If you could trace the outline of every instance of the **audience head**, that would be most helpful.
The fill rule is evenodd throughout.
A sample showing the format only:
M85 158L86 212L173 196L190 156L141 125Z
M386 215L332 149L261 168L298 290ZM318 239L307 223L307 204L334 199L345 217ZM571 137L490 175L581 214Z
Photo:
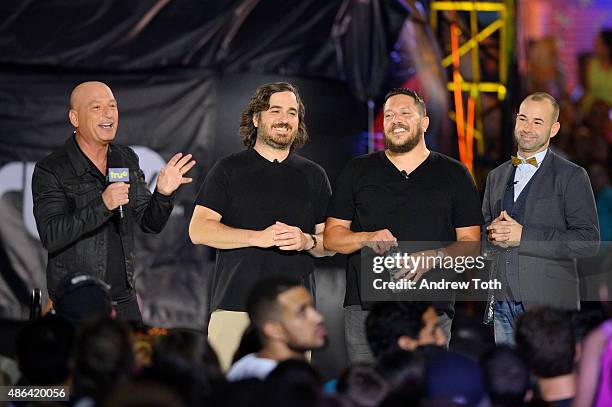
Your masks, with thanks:
M426 372L425 385L428 400L432 402L432 405L451 405L476 406L487 401L486 393L480 368L477 363L462 354L451 352L439 352L433 355L429 361Z
M63 384L70 375L70 361L74 339L74 327L67 321L57 316L49 315L28 324L18 333L16 347L18 363L22 376L23 385L33 385L46 386Z
M176 393L181 395L186 405L207 405L211 403L213 396L214 388L224 383L225 379L221 372L216 355L210 346L205 335L200 332L184 329L171 329L166 336L160 337L155 346L153 354L153 366L143 372L142 376L148 379L163 383L171 387Z
M307 362L303 360L289 359L279 363L275 369L270 373L266 379L266 384L268 388L268 405L289 405L297 407L309 407L315 405L322 393L323 380L317 371Z
M427 357L419 350L412 352L401 350L397 350L384 353L377 361L376 368L389 385L389 394L382 405L416 405L424 395L423 383L426 365Z
M84 326L76 344L75 355L74 392L76 397L89 397L99 402L113 389L115 385L126 380L131 376L133 364L133 357L132 346L128 332L125 326L119 322L111 319L101 319Z
M499 345L483 355L481 359L481 365L483 372L485 385L487 389L491 402L494 406L505 407L511 407L524 405L530 391L530 374L528 368L513 349L504 345Z
M412 393L421 394L427 360L426 356L419 351L413 352L398 349L398 350L387 352L381 355L376 364L376 369L385 379L389 385L391 391L396 391L402 389L410 389Z
M400 349L412 351L419 346L431 344L441 346L445 345L446 338L439 325L437 314L431 303L411 301L413 302L382 302L375 305L366 320L366 335L373 354L377 357L386 352Z
M108 317L114 317L114 311L110 294L110 287L103 281L92 276L81 274L70 274L63 277L58 284L55 294L55 298L53 308L55 313L65 319L75 324L79 324L86 320L90 320Z
M353 403L357 407L372 407L377 406L384 400L388 393L389 387L385 380L373 367L363 364L355 364L348 369L340 378L337 385L337 390L339 394L343 395Z
M278 346L295 353L302 353L309 350L320 348L325 344L326 334L323 316L315 309L311 295L306 288L294 280L286 278L265 279L255 285L247 301L247 310L250 318L260 335L264 347L271 345Z
M575 358L575 339L571 316L567 312L546 307L543 307L527 311L518 318L515 330L515 336L518 353L535 375L541 378L550 378L573 373Z
M155 344L154 359L161 355L166 356L172 356L190 363L194 362L207 365L219 369L219 363L215 353L204 334L198 331L187 329L176 328L168 331L167 335L161 336Z

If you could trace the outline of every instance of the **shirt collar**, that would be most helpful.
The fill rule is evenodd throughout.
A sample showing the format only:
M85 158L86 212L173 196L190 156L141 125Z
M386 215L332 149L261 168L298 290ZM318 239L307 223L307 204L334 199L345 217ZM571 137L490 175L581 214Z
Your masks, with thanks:
M544 159L548 151L548 148L544 150L535 154L533 157L535 157L536 160L539 168L539 167ZM521 155L521 154L517 152L517 157L521 158L522 160L526 160L526 158Z

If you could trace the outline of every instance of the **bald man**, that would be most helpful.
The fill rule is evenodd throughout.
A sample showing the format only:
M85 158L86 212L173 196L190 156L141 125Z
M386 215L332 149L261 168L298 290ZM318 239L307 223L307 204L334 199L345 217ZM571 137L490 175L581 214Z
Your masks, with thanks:
M163 228L173 208L173 195L179 186L193 180L184 176L195 164L190 154L175 154L160 171L154 193L148 190L136 155L131 148L113 143L119 123L118 105L110 88L102 82L86 82L78 85L73 91L70 98L69 120L74 128L74 134L66 140L64 146L38 162L33 175L32 186L35 219L42 244L48 250L47 283L50 299L54 299L57 284L63 276L75 273L85 273L103 280L111 286L111 293L119 319L129 321L142 321L134 287L134 226L148 233L159 233ZM108 183L108 168L128 169L129 181Z

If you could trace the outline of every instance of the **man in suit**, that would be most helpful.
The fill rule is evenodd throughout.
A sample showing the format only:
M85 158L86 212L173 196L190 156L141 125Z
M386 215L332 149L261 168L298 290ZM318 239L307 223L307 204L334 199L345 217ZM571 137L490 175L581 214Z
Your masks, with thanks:
M578 279L575 258L596 255L599 239L598 221L594 199L587 173L583 168L568 161L549 150L550 139L560 130L558 102L550 95L541 91L530 95L521 103L515 126L515 137L518 147L517 156L491 171L487 178L482 208L486 227L487 239L496 250L496 271L503 288L495 293L495 300L489 303L493 306L495 338L496 342L514 344L513 335L514 321L525 309L544 304L565 309L579 309Z

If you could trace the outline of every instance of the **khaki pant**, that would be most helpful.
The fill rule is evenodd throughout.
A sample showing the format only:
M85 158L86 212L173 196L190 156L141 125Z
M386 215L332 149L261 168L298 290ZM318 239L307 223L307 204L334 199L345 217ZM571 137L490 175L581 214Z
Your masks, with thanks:
M208 327L208 339L211 346L216 353L220 363L223 372L227 372L231 364L234 354L238 348L243 334L250 322L247 312L242 312L221 310L217 310L212 313Z

